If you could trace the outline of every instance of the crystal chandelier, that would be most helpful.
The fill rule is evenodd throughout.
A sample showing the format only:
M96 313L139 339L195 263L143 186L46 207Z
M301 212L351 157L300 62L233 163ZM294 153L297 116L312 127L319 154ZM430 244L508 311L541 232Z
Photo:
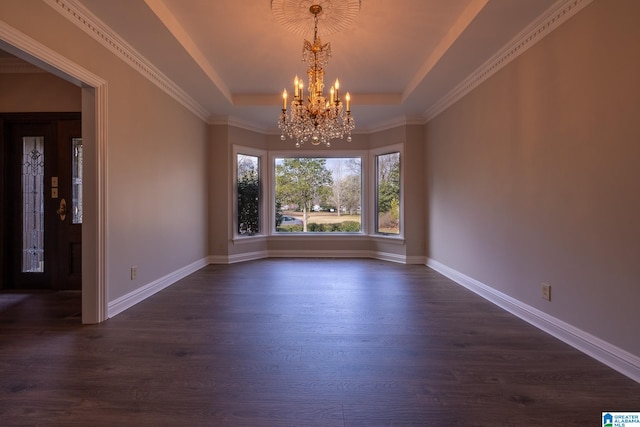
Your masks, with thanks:
M281 139L285 140L287 136L291 139L296 139L296 148L308 140L314 145L324 144L329 148L331 139L342 138L347 134L347 141L351 142L351 132L355 127L350 108L350 95L348 91L344 97L346 105L342 101L338 78L329 91L329 99L323 95L324 83L324 69L331 55L331 48L330 43L323 44L318 36L318 16L322 11L322 6L315 4L308 9L314 17L314 34L313 43L305 40L303 46L303 61L309 65L307 72L309 80L307 100L305 100L304 82L296 76L294 83L294 94L289 115L287 115L287 106L288 92L284 89L282 110L277 125L282 132Z

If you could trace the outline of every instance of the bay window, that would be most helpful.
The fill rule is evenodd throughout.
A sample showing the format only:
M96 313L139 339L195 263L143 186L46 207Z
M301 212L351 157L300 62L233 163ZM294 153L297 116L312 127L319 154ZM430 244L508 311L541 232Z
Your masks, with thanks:
M234 236L241 238L275 235L297 236L314 235L375 235L385 238L401 237L401 232L403 213L401 191L402 176L401 159L402 143L378 149L351 152L331 151L314 151L270 152L238 146L234 146L234 178L235 182L234 203Z

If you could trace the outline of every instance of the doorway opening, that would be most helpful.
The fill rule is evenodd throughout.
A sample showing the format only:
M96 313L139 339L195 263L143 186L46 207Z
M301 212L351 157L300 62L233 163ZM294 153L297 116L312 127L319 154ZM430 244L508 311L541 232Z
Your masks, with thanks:
M0 48L23 60L76 85L81 88L82 139L84 173L83 182L83 213L82 234L85 244L81 245L81 289L82 323L89 324L102 322L108 318L107 289L107 227L106 223L107 197L107 82L103 79L58 53L5 23L0 20Z

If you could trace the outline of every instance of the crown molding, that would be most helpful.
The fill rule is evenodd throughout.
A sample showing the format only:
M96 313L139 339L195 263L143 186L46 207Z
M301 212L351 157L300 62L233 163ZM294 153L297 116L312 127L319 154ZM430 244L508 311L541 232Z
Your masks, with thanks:
M387 130L405 126L416 125L425 125L427 120L423 117L418 117L400 116L381 123L372 128L356 128L352 133L352 135L366 135L373 134ZM210 125L226 125L244 129L267 135L281 135L281 130L275 127L266 129L258 127L247 122L231 117L212 117L206 122Z
M539 18L522 31L487 61L424 113L425 122L430 121L473 90L490 77L530 48L591 3L594 0L559 0L542 14Z
M372 128L364 129L357 133L366 134L372 134L395 128L404 126L417 125L422 125L426 124L426 119L422 117L399 116L378 124L378 125Z
M42 0L47 4L101 44L134 69L202 120L206 122L209 112L183 90L160 71L155 66L120 37L109 27L82 5L74 0Z
M242 129L266 135L270 134L268 129L261 128L250 123L242 120L235 117L229 116L212 116L207 120L207 124L212 125L216 125L231 126Z

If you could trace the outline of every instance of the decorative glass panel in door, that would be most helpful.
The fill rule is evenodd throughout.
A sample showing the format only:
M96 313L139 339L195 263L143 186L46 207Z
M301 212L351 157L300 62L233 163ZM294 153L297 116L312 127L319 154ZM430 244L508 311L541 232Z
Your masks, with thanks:
M72 224L82 224L83 212L82 208L83 206L82 192L83 178L83 151L82 138L72 138L72 188Z
M22 249L22 273L44 273L44 267L44 139L43 135L33 137L23 137L22 172L22 202L23 212Z

